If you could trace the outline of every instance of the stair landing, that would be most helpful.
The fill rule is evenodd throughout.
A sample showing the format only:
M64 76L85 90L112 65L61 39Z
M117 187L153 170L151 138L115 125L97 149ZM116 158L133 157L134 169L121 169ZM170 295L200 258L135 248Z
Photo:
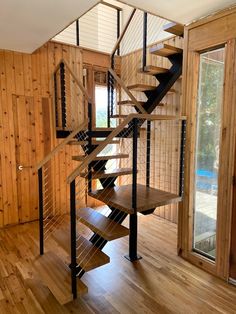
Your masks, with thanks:
M123 186L110 188L106 188L106 190L96 190L89 193L89 195L98 200L102 201L108 205L116 208L129 214L133 214L132 203L132 185L127 185ZM137 212L143 212L157 207L174 203L181 201L181 197L177 195L161 190L148 187L138 184L137 187Z

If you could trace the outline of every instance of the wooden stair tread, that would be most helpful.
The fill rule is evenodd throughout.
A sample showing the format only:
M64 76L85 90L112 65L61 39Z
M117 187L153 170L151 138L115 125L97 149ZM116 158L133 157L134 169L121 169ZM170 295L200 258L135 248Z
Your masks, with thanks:
M94 158L94 160L98 161L99 160L103 160L120 159L127 158L130 156L127 154L115 154L113 155L99 155ZM83 161L86 156L84 155L82 156L72 156L72 159L78 161Z
M124 101L120 101L119 100L118 105L128 105L135 106L134 102L131 100L122 100ZM146 102L144 101L139 101L139 104L142 105L146 104Z
M113 127L97 127L92 130L94 131L112 131L116 129Z
M80 223L81 222L88 227L93 231L101 236L105 239L109 241L123 237L128 235L129 233L129 229L121 225L106 217L100 213L96 211L91 208L82 208L84 209L80 209L77 211L77 215L80 219Z
M35 266L44 284L47 286L59 303L63 305L74 300L71 291L71 272L68 266L64 264L64 262L54 253L50 251L39 257L35 262ZM78 294L80 295L87 294L88 290L87 286L77 277L77 286Z
M70 141L66 144L71 145L87 145L88 143L88 141L80 141L76 140L72 140Z
M132 174L132 169L130 168L118 168L120 169L106 170L101 171L93 173L92 174L92 179L99 179L103 178L114 177L119 176ZM80 176L83 177L87 177L87 173L81 173Z
M127 87L129 90L138 91L144 92L145 91L153 90L157 87L156 86L143 84L139 83L133 85L131 85Z
M174 54L181 53L183 52L183 50L179 48L163 43L161 43L154 47L150 48L149 52L152 54L154 54L160 56L167 57Z
M172 22L170 23L169 23L165 25L164 24L163 30L170 33L175 35L178 36L183 36L184 32L184 27L183 25Z
M122 105L135 106L135 105L132 101L128 100L124 100L126 101L122 101L118 103L118 105ZM161 103L159 103L158 106L163 106L167 104ZM140 102L142 106L143 105L147 103L146 102Z
M110 260L109 256L96 247L88 240L81 235L77 233L77 239L76 243L77 247L77 264L86 272L90 271L91 270L104 265L110 262ZM53 233L53 237L56 241L68 254L70 257L70 229L68 228L64 228L62 229L58 229Z
M116 208L128 213L133 213L132 204L132 184L118 187L108 188L105 190L96 190L89 193L89 195L98 200L102 201L108 205ZM148 187L138 184L137 187L137 211L141 212L164 205L166 205L180 201L182 199L179 196L165 191Z
M114 114L116 115L112 115L111 118L117 118L124 119L129 115L118 114Z
M138 73L142 73L150 75L154 75L168 72L168 69L166 68L150 65L146 66L143 68L145 69L141 68L138 70Z
M105 140L100 140L92 139L92 144L94 145L98 145L104 141ZM120 144L120 140L118 139L114 140L112 140L110 144Z

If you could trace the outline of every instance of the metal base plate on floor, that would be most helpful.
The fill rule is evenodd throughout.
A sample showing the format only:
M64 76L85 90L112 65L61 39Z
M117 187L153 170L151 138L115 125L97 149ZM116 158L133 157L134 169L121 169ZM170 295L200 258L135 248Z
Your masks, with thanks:
M143 258L139 255L136 256L136 258L132 258L131 260L131 257L129 255L125 255L124 257L131 262L133 262L141 259Z

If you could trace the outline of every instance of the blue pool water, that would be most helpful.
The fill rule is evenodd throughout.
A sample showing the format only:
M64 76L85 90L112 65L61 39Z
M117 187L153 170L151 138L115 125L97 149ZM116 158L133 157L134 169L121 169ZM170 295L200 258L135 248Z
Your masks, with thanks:
M214 173L216 172L201 169L197 169L196 172L196 186L197 190L204 191L204 192L213 193L213 194L217 192L217 173Z

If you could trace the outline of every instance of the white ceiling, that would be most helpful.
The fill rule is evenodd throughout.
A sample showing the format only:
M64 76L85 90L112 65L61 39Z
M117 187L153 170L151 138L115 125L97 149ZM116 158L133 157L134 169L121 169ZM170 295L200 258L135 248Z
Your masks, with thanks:
M101 0L9 0L0 0L0 49L5 49L23 52L31 53L57 34ZM198 19L216 11L236 4L236 0L121 0L119 1L139 8L158 15L168 20L172 20L180 23L187 24L194 20Z
M119 1L136 7L147 11L151 13L156 14L167 19L178 22L183 24L187 24L193 21L203 17L219 10L236 4L236 0L117 0Z
M97 0L20 0L0 0L0 49L5 49L30 53L32 52L53 37L63 29L97 3L101 1Z

